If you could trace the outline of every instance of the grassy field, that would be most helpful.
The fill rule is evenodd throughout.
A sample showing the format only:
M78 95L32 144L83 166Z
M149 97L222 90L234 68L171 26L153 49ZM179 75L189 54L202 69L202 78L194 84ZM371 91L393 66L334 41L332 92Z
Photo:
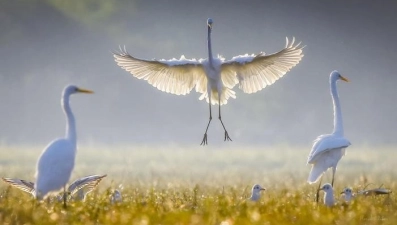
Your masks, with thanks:
M61 203L36 202L27 194L1 183L0 188L0 224L225 224L390 224L397 224L397 208L395 195L356 198L349 206L343 205L339 193L346 186L352 187L355 191L363 189L366 184L374 183L368 187L373 188L381 185L392 190L396 190L397 170L393 169L395 162L394 147L373 148L353 146L347 150L347 154L340 162L336 176L335 187L337 206L330 208L314 203L315 186L305 183L310 167L305 165L309 149L286 146L259 148L236 147L212 148L171 146L163 147L131 146L103 147L81 146L78 151L75 170L72 179L92 174L108 174L97 190L89 195L85 202L70 202L67 209L63 209ZM5 177L15 177L33 181L35 164L42 147L5 147L0 147L0 176ZM267 189L257 204L246 200L250 194L250 189L256 182ZM109 198L110 192L116 188L122 190L123 202L110 205ZM324 181L330 181L330 174L325 174Z

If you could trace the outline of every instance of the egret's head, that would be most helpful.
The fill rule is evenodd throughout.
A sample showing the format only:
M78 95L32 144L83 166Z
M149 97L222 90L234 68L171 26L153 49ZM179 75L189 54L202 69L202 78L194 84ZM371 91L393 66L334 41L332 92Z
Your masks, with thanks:
M207 21L207 25L211 30L212 28L213 20L210 18L208 18Z
M85 93L89 94L94 93L93 91L86 89L80 88L74 85L69 85L65 87L63 94L65 95L69 95L77 93Z
M252 193L254 194L258 194L262 191L267 189L261 187L259 184L255 184L252 188Z
M332 81L342 80L346 82L349 82L349 80L341 75L340 74L338 71L335 70L331 72L330 79Z
M324 191L327 192L332 191L332 185L328 183L325 184L319 189Z

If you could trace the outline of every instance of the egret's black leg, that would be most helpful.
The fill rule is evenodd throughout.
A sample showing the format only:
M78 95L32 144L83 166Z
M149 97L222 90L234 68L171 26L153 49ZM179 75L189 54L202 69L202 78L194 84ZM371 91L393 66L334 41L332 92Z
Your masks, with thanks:
M218 117L224 129L225 133L224 141L232 141L232 139L230 138L226 129L221 118L221 111L220 96L219 99L219 117Z
M316 194L316 201L318 204L319 200L319 192L321 187L322 177L320 179L318 188Z
M332 168L332 173L333 171L332 176L332 181L331 184L333 188L334 186L334 176L336 171L336 167L334 168Z
M67 196L66 189L64 186L63 200L63 206L66 210L67 207L67 203L66 205Z
M207 133L210 123L212 119L211 105L211 101L209 99L209 110L210 114L209 121L207 125L205 133L202 141L200 145L206 145L208 144L207 139Z

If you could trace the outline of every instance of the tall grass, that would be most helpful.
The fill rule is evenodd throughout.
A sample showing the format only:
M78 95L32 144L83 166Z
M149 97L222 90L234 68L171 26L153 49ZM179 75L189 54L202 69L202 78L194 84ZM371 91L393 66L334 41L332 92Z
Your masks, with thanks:
M262 148L237 147L232 149L226 148L168 146L164 147L130 146L108 147L104 146L96 147L82 146L78 151L75 168L72 179L92 174L108 174L95 192L90 194L86 202L71 202L66 210L62 208L62 204L55 202L36 202L27 194L9 187L5 183L0 184L0 224L11 224L292 224L396 224L397 218L396 199L394 195L356 198L349 206L343 205L338 193L347 185L358 191L371 182L370 188L382 185L395 191L396 186L397 170L393 169L395 162L393 147L376 148L362 147L352 147L347 150L347 155L341 160L336 174L335 191L339 204L331 209L313 202L316 185L307 185L306 180L310 167L305 164L309 150L299 147L281 146ZM41 151L41 147L5 147L0 147L0 175L4 177L16 177L33 181L36 160ZM263 194L260 202L253 203L246 200L254 183L259 183L267 189ZM109 193L115 188L123 190L123 203L109 204ZM325 174L323 181L330 181L330 174Z

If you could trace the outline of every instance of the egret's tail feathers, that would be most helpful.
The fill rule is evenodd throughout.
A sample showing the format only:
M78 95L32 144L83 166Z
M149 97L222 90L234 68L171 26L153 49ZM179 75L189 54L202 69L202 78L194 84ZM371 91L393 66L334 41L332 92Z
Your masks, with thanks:
M223 87L221 95L220 105L225 105L230 97L235 99L236 97L235 92L232 90L226 87ZM219 99L218 92L217 92L213 90L211 94L211 104L214 105L219 104ZM209 100L208 96L207 91L200 96L199 100L203 100L205 98L208 104Z
M316 165L313 165L311 170L309 174L309 176L307 181L309 182L307 183L313 184L311 183L316 183L326 170L326 169L320 167Z

